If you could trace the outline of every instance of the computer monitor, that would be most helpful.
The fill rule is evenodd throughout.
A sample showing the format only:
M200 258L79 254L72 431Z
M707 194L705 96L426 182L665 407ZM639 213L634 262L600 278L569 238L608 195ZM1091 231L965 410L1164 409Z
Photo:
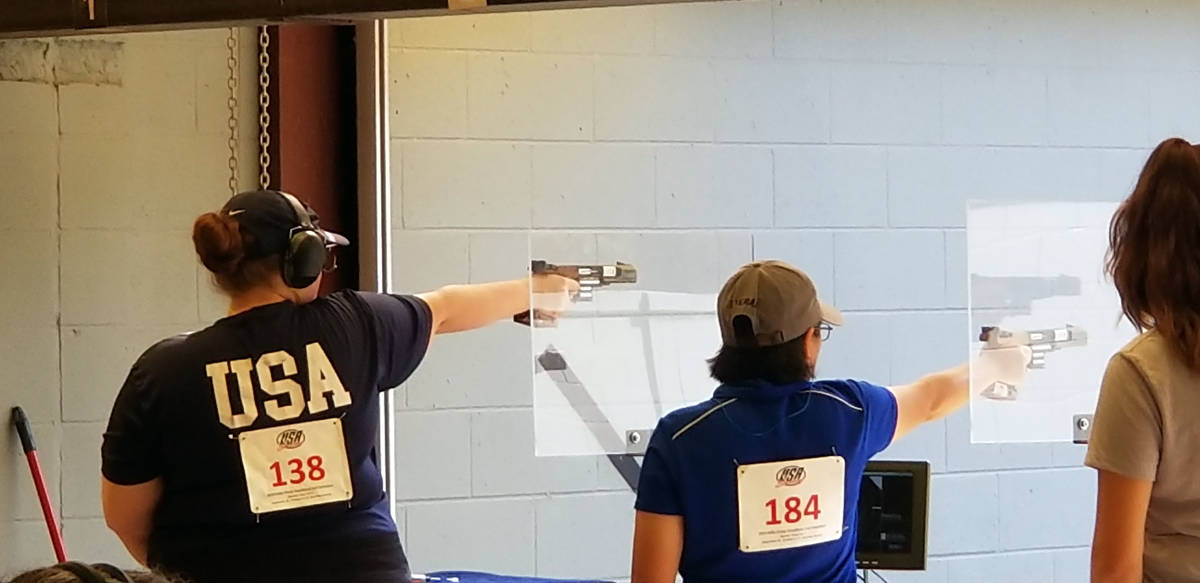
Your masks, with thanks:
M855 560L859 569L884 570L924 570L926 566L927 536L930 466L925 461L870 461L861 480L858 508L858 536Z

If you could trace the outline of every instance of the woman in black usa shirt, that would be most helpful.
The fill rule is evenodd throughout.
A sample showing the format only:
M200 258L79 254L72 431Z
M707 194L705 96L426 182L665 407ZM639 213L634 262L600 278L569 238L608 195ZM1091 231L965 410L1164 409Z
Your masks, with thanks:
M292 196L278 191L254 191L233 196L220 212L201 215L194 224L193 240L200 259L230 299L229 315L201 331L165 339L150 347L133 365L113 407L102 445L103 502L106 521L137 561L196 583L347 581L389 583L406 580L410 572L384 494L376 451L380 392L401 384L419 366L433 335L478 328L529 309L531 293L552 312L560 308L575 282L554 275L475 285L453 285L420 295L394 295L341 291L318 299L321 272L334 247L349 244L345 237L320 229L315 212Z

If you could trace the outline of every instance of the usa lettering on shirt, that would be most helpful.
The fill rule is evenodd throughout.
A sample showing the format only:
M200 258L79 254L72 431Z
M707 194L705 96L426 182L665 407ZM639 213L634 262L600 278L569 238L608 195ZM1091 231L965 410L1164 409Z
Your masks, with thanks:
M255 515L349 500L353 497L352 477L340 418L269 426L268 428L240 432L238 439L251 510ZM321 345L313 341L304 347L308 373L307 391L294 378L298 372L296 359L286 351L280 350L261 355L255 362L248 358L206 364L206 373L211 381L219 421L232 431L249 427L264 413L275 422L291 422L306 413L315 414L351 405L352 399ZM234 414L232 393L236 391L241 412ZM231 373L234 377L234 389L227 380Z
M210 379L220 422L230 429L240 429L253 425L260 413L252 372L256 373L259 390L267 395L262 410L274 421L287 421L295 419L306 412L314 414L329 410L331 401L334 408L348 407L352 402L352 396L344 387L332 364L319 343L313 342L306 346L309 398L305 400L303 387L292 378L298 371L295 358L286 351L277 351L261 355L255 363L249 358L211 363L206 366L206 373ZM230 373L234 374L236 390L241 407L241 413L233 413L231 389L227 380ZM275 378L273 370L278 366L283 374L282 378Z

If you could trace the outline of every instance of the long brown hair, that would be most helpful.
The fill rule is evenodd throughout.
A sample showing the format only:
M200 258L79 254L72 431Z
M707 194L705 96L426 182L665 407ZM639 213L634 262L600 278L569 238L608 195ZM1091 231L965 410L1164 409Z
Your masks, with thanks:
M1200 372L1200 148L1178 137L1161 142L1149 156L1132 193L1119 207L1110 223L1107 269L1120 295L1124 315L1139 331L1154 328L1174 346L1189 368Z

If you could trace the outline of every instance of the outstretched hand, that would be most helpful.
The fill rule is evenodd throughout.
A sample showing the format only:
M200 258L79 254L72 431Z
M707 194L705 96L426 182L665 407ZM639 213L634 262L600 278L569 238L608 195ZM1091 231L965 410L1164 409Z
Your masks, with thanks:
M987 349L983 348L971 363L971 375L973 383L976 387L985 387L995 382L999 382L1012 386L1021 386L1025 381L1028 369L1028 365L1032 359L1032 350L1027 346L1022 345L1018 346Z
M530 277L530 287L532 294L531 308L538 320L553 320L565 312L576 295L580 287L578 282L573 279L554 274L537 274Z

